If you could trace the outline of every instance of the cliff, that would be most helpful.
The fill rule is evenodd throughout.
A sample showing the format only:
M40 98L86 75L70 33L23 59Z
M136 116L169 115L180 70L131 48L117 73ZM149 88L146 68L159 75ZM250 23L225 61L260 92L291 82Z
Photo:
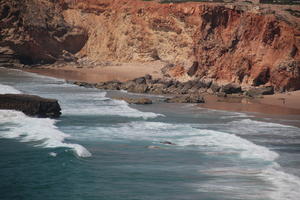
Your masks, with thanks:
M123 62L144 62L160 60L170 65L165 71L167 75L182 81L197 79L213 80L216 84L237 83L244 87L268 85L274 86L277 91L294 90L300 89L300 42L299 19L296 12L300 6L273 6L245 4L198 3L196 2L173 4L174 3L162 4L156 1L126 0L61 0L27 1L23 0L28 8L31 1L38 6L42 1L45 9L39 7L41 19L35 19L36 14L25 9L21 9L22 15L10 18L2 14L0 27L3 27L3 19L9 19L18 24L8 26L10 31L5 34L1 30L1 37L8 41L19 41L8 45L18 55L22 62L29 60L31 62L53 62L66 54L75 59L83 60L91 62L114 61ZM13 32L24 34L24 38L18 38L21 37ZM31 17L27 17L25 21L21 16L27 16L29 12ZM24 54L24 49L29 52ZM0 46L4 46L1 40ZM21 5L17 3L16 8Z
M66 23L61 14L61 7L53 0L0 0L0 50L0 63L14 63L19 62L23 64L30 64L53 63L56 61L61 60L70 61L76 59L72 55L81 49L87 40L88 36L84 29L72 26Z

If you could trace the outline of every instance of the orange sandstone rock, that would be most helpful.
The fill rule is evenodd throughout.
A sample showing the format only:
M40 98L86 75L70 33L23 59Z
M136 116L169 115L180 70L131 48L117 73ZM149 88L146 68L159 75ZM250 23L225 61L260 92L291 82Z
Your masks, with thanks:
M26 29L26 34L22 34L24 38L19 39L21 49L27 49L30 54L40 55L33 60L57 60L63 53L93 61L144 62L160 60L183 67L174 74L174 78L187 77L191 79L200 78L211 79L218 83L236 83L245 87L267 85L274 86L276 90L295 90L300 89L300 24L299 19L285 10L286 6L250 5L235 3L204 3L194 2L175 4L161 4L156 1L126 0L42 0L57 10L55 20L42 17L38 24L43 24L48 26L37 33L35 28L32 32ZM5 32L6 36L10 34L11 38L18 38L14 33ZM65 29L60 30L59 24L68 24ZM293 6L290 8L299 10L299 6ZM26 28L36 27L29 24ZM10 37L6 37L6 41L10 41ZM32 43L26 42L28 37ZM58 48L58 52L52 50ZM188 70L191 66L194 70Z

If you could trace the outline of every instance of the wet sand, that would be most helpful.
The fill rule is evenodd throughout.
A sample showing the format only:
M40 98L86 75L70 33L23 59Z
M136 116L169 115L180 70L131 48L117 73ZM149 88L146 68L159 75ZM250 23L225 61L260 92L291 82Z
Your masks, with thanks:
M157 61L159 62L141 63L129 63L113 66L97 66L80 68L77 66L62 66L64 67L42 66L37 68L25 69L26 71L48 76L65 79L65 80L80 81L91 83L104 82L114 80L124 81L131 80L135 78L143 76L146 74L151 74L154 78L158 78L162 76L160 70L164 65L164 63ZM246 112L261 113L275 115L294 115L292 116L300 115L300 91L271 95L267 95L262 98L253 99L237 98L221 98L211 95L204 95L206 103L199 105L204 108L205 108L238 112Z
M237 112L251 112L268 114L275 115L300 115L300 97L298 97L298 90L296 94L292 93L289 95L285 94L265 95L264 97L256 99L236 98L219 98L215 96L211 95L205 95L206 103L199 106L206 108L220 110L232 111ZM285 102L284 104L280 97L285 98Z

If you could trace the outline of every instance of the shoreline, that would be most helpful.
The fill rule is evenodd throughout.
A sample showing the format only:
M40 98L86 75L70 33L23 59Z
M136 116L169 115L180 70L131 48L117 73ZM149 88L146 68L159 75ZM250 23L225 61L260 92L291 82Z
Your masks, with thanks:
M128 63L119 65L88 67L79 68L69 65L61 67L55 67L52 65L36 67L37 68L26 68L20 69L24 71L52 77L64 79L67 81L81 81L89 83L97 83L117 80L122 82L134 79L149 74L156 78L162 77L160 70L163 65L163 62L151 62L149 63ZM228 111L236 112L281 115L294 115L292 116L300 115L300 91L293 91L295 92L281 93L282 94L265 95L261 98L250 99L230 97L225 98L221 98L214 95L205 93L203 96L207 102L197 105L203 108Z

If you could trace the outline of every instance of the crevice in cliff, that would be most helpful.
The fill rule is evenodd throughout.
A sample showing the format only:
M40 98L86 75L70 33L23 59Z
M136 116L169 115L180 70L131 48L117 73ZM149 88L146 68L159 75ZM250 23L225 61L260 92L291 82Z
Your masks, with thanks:
M205 40L208 40L209 36L209 35L214 33L214 29L220 26L223 26L225 29L227 26L229 18L229 14L227 9L226 8L222 6L217 6L219 7L209 8L204 8L206 9L204 13L201 16L201 17L203 21L201 27L201 31L205 32Z
M278 27L278 22L277 22L271 21L273 22L269 22L266 26L265 30L263 34L263 39L262 41L266 44L271 45L273 42L275 38L275 37L279 37L281 32L279 25Z
M269 82L270 78L270 69L267 67L265 67L253 80L253 86L258 86L263 85Z

